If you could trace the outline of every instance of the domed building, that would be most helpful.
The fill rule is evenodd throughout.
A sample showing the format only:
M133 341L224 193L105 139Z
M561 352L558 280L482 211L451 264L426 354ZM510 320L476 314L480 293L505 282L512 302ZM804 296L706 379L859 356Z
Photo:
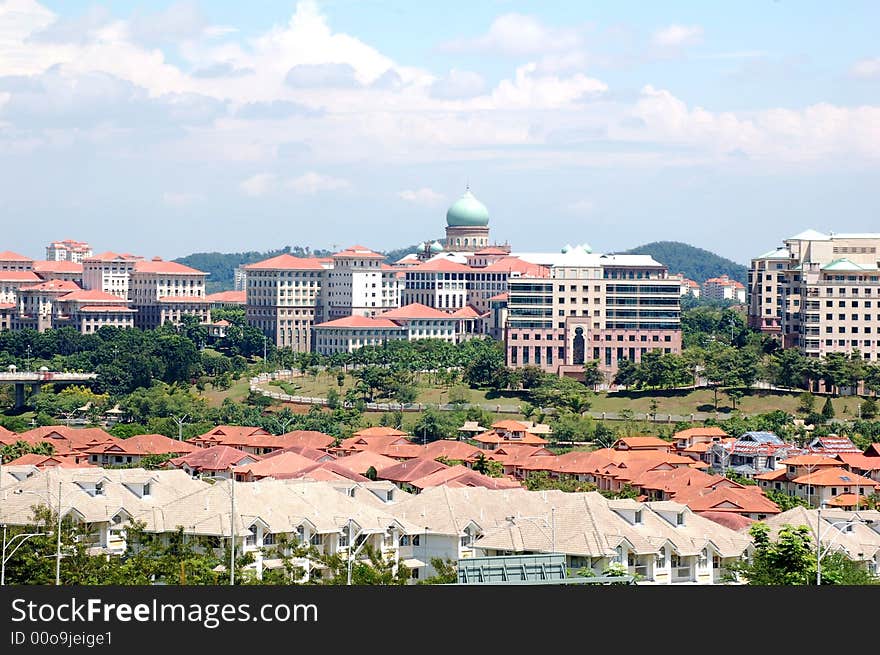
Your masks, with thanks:
M446 216L446 240L445 249L451 251L476 251L489 245L489 211L467 188L465 193L449 207Z

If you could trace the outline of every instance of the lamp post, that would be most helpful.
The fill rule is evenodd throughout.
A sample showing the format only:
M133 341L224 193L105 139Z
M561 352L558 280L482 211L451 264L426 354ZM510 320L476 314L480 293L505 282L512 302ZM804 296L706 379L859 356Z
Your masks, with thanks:
M851 525L855 523L862 523L861 519L854 517L845 521L837 521L829 524L824 531L821 531L821 506L817 510L816 556L816 582L817 586L821 585L821 560L828 552L839 534L832 538L826 546L823 553L821 541L823 535L836 526L840 526Z
M231 587L235 584L235 538L236 534L235 527L235 477L234 468L232 464L228 467L230 474L230 488L228 492L230 496L230 578L229 583ZM203 480L207 479L214 480L223 479L216 476L201 476Z
M55 585L60 587L61 539L62 517L62 508L61 504L62 494L62 487L63 481L59 479L58 486L58 495L57 518L56 532L57 536L56 543L56 557ZM43 497L40 493L34 491L24 490L18 490L13 493L22 494L31 494L46 499L47 505L51 507L51 498L47 497Z
M172 416L173 420L177 423L178 427L178 440L182 441L182 427L185 422L185 420L189 415L185 413L180 417Z
M5 586L5 569L7 561L11 558L22 544L29 538L37 536L43 536L49 534L41 532L35 533L24 533L15 535L7 542L7 526L5 522L2 527L2 555L0 555L0 586ZM6 554L7 548L12 546L18 538L20 540L8 555Z
M29 343L26 347L26 369L29 373L30 369L31 347Z

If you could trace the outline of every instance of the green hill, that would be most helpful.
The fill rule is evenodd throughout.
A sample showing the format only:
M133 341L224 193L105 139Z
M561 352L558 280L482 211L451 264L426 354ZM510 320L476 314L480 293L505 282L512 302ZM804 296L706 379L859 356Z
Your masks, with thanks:
M215 293L221 291L234 289L234 269L240 265L252 263L287 253L300 257L314 256L319 257L330 256L331 252L323 250L312 250L298 246L292 247L286 246L280 249L264 252L252 251L236 253L224 253L214 252L194 253L174 260L174 261L210 274L207 280L206 287L207 293Z
M746 285L747 279L747 267L711 252L682 242L661 241L646 244L626 251L621 254L647 254L666 266L671 274L683 273L686 277L702 284L706 279L724 274Z

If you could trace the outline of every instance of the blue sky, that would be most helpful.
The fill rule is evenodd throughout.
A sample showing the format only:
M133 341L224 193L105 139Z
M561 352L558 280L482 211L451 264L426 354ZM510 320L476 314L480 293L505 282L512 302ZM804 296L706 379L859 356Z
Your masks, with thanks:
M828 231L874 231L880 202L875 188L880 160L880 50L876 38L880 4L873 2L744 1L737 3L456 1L425 3L360 0L228 2L107 2L0 0L0 211L3 217L2 248L40 257L45 242L63 238L87 239L95 247L170 258L196 251L266 250L289 244L326 248L355 243L386 250L442 235L445 210L468 184L491 212L492 237L526 251L587 241L603 252L661 239L685 241L743 262L807 227Z

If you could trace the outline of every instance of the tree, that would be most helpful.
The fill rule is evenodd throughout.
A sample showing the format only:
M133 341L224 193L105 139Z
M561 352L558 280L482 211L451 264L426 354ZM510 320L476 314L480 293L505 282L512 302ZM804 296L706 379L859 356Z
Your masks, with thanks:
M800 394L798 402L798 410L806 414L809 414L813 412L815 408L815 396L809 392L805 392Z
M419 581L418 584L422 585L439 584L453 584L458 581L457 568L457 563L452 560L433 557L430 559L431 565L435 571L434 575Z
M860 405L860 415L862 419L872 419L876 417L878 413L878 405L876 400L872 397L870 398L866 398Z
M822 409L821 413L824 419L827 420L833 419L835 416L835 411L832 403L831 396L827 397Z
M815 580L815 557L810 530L807 526L797 526L785 525L779 531L776 542L770 539L770 529L766 524L759 522L752 525L749 532L753 539L755 551L750 561L731 565L731 570L743 576L749 585L809 585Z
M739 400L741 400L744 395L743 391L739 389L728 389L726 393L731 400L733 410L736 410L737 402Z

